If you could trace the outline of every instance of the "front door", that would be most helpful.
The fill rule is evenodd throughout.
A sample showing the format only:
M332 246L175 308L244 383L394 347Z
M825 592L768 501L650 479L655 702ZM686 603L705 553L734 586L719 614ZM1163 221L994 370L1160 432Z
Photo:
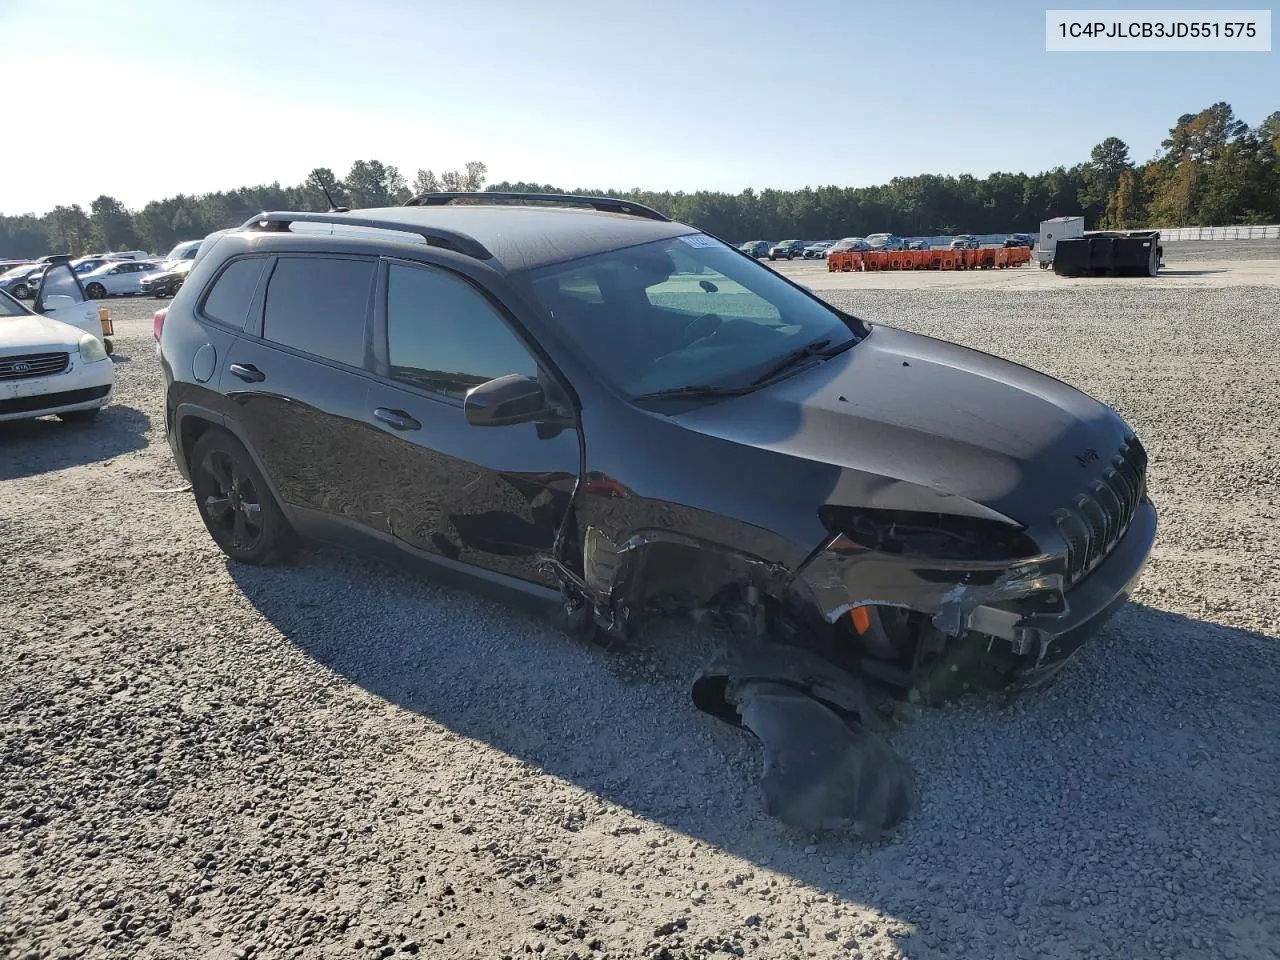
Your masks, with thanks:
M96 304L88 300L78 278L68 263L51 265L45 272L33 304L35 312L74 326L103 340L102 326Z
M386 295L375 326L376 348L388 374L370 386L367 420L380 431L379 451L368 471L369 481L385 508L388 531L405 545L531 582L554 586L558 579L537 560L550 553L569 508L580 465L580 438L576 429L552 429L532 423L478 428L467 424L461 405L467 389L489 380L512 373L540 378L553 396L559 391L548 371L541 368L505 310L462 277L443 269L402 262L386 263Z

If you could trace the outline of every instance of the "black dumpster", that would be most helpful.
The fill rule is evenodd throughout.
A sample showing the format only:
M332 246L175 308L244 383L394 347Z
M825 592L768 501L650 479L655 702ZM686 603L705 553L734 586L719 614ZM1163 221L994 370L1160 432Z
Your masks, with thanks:
M1068 277L1085 276L1156 276L1161 262L1162 250L1159 231L1092 231L1079 238L1058 240L1054 254L1053 267L1055 274Z

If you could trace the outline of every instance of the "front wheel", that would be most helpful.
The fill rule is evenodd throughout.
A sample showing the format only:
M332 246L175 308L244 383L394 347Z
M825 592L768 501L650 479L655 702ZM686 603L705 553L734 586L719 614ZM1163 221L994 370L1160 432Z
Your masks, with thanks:
M105 298L106 294L105 287L101 284L97 282L93 282L86 287L85 292L90 299L97 300Z
M16 284L12 291L12 295L17 299L27 299L30 294L30 289L24 284Z
M287 556L293 545L292 531L248 452L232 435L212 428L197 440L191 454L192 488L201 517L208 531L225 555L238 562L253 564L269 564Z

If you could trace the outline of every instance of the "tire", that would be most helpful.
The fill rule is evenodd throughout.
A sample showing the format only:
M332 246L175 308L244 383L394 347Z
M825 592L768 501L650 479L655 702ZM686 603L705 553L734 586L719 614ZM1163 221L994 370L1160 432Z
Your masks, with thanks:
M85 293L88 298L94 300L105 299L106 293L104 286L97 282L91 282L85 289Z
M17 299L27 299L30 295L30 289L24 284L17 284L10 293Z
M293 550L295 539L286 519L271 494L264 479L242 444L226 431L211 428L198 439L190 454L192 489L201 518L211 536L225 555L236 562L259 565L269 564L286 558Z
M103 407L95 407L95 408L65 412L57 414L58 418L64 422L71 423L88 423L94 421L102 411Z
M104 338L103 342L105 351L109 357L114 354L114 346L111 339Z

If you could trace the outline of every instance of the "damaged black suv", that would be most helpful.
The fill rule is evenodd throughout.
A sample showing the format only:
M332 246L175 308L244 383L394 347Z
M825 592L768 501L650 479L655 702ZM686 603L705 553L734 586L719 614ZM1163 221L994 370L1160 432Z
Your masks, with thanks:
M694 690L700 706L762 731L770 704L798 700L847 726L866 721L841 679L858 676L932 702L963 688L1042 684L1119 607L1138 576L1154 541L1157 514L1146 493L1146 453L1115 411L1051 377L973 350L849 316L726 243L635 203L616 199L486 193L421 195L404 207L323 213L267 213L209 242L158 327L168 439L210 534L231 559L257 564L282 556L300 536L386 549L553 600L573 627L623 639L641 614L707 612L731 640ZM826 812L795 812L794 819L827 820ZM864 778L853 791L881 789Z

